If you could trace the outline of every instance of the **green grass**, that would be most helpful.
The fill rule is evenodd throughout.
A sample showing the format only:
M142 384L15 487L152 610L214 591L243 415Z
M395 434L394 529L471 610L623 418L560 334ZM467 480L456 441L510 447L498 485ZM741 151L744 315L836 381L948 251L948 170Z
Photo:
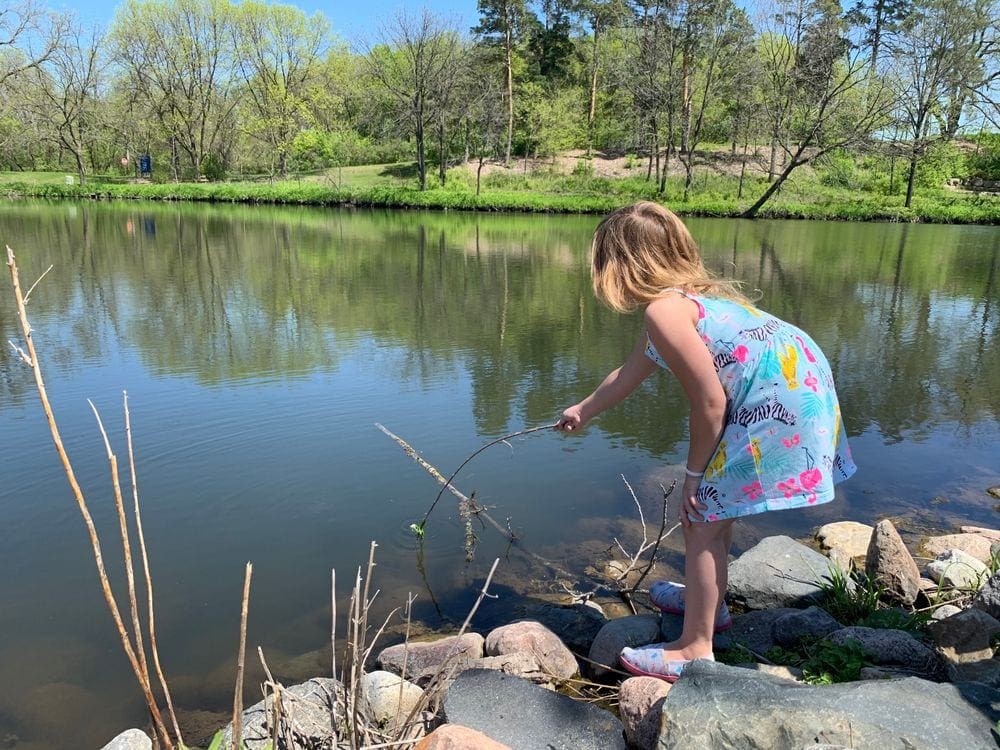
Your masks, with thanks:
M747 179L742 200L736 200L737 184L734 177L718 174L697 174L688 200L683 201L683 180L671 176L664 195L657 194L656 186L639 175L620 179L581 174L559 175L541 169L530 173L498 172L483 178L481 195L475 195L475 177L465 168L451 168L446 187L438 187L437 172L428 173L428 191L417 190L415 166L411 163L334 168L319 175L269 182L127 183L120 177L91 177L86 185L66 184L66 172L21 172L0 174L0 194L10 197L221 202L308 205L351 205L381 207L564 213L605 213L638 200L659 200L682 216L738 217L767 184L760 176ZM1000 224L1000 197L971 195L940 190L919 192L910 208L903 207L903 196L869 193L822 184L814 173L793 176L759 213L760 218Z

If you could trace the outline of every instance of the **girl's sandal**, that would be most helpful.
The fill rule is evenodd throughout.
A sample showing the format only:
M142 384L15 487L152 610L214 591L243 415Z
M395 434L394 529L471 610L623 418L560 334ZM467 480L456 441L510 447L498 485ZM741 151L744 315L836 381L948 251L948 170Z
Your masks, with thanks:
M675 683L691 660L668 661L664 658L666 643L658 643L636 648L624 647L619 657L619 661L626 670L634 675L654 677L671 683ZM705 659L714 661L714 655L708 655Z
M662 580L654 582L650 587L649 594L652 604L662 612L672 614L683 615L685 610L684 584ZM714 629L716 633L722 632L731 628L733 624L732 617L724 600L717 614Z

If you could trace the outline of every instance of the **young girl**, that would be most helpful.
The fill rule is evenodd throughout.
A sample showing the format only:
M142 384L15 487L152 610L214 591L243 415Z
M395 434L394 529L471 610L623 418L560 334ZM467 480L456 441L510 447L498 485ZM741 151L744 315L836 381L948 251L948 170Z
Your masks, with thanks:
M593 242L591 264L593 288L598 298L621 313L645 306L645 327L626 362L608 375L592 394L564 411L556 429L574 431L633 392L658 366L670 370L678 379L690 403L690 435L680 513L684 533L686 586L661 581L651 586L651 599L660 610L684 613L683 632L677 641L623 650L619 660L628 672L675 681L691 659L712 659L712 634L732 624L723 599L727 584L727 564L734 520L740 516L830 502L834 496L834 484L854 473L829 365L816 343L803 331L753 306L731 283L713 278L702 264L698 248L684 224L672 212L653 202L643 202L615 211L598 226Z

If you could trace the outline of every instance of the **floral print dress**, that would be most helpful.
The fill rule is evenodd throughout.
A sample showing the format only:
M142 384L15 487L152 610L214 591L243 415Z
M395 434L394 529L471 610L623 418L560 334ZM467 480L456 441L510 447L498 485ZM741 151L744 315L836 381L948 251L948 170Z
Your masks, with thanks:
M850 454L830 367L818 345L802 330L752 306L729 299L696 295L673 289L696 303L699 309L698 332L708 348L727 397L726 423L718 446L704 474L698 497L707 506L706 519L713 522L767 511L821 504L834 499L834 484L850 477L856 469ZM663 368L670 369L647 337L646 355Z

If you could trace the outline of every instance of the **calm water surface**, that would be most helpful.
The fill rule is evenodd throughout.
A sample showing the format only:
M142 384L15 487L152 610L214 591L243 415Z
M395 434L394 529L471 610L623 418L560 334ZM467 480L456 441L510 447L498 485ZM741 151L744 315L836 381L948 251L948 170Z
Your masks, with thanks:
M124 465L122 391L129 393L145 532L156 584L159 651L193 743L230 707L243 565L254 562L249 645L262 645L274 672L286 683L329 672L329 571L336 567L342 592L376 539L379 613L416 594L415 619L429 629L461 622L494 556L502 558L495 585L502 597L484 604L475 624L483 630L533 600L557 599L560 578L590 590L586 566L602 559L614 536L635 547L638 514L621 475L633 484L647 516L657 516L658 483L672 480L685 454L686 415L679 387L660 375L577 437L541 432L486 451L455 480L520 535L512 549L498 532L478 526L474 560L466 561L463 526L447 494L432 515L422 557L406 527L421 517L438 491L434 482L373 424L384 423L446 474L483 443L513 431L554 421L562 409L585 395L628 353L640 320L603 310L590 293L586 254L596 218L196 206L0 203L0 242L15 248L26 284L55 264L30 300L35 339L64 439L87 496L116 582L122 581L108 465L88 398L98 407ZM898 517L911 535L964 523L997 526L1000 517L985 489L1000 482L1000 232L991 227L690 220L712 268L761 290L761 306L810 330L833 365L859 471L831 505L743 522L738 547L775 532L804 537L829 520ZM103 602L84 528L51 444L29 373L6 348L0 359L0 514L6 574L0 580L0 744L21 748L98 747L126 726L144 724L144 710ZM0 340L18 339L8 281L0 305ZM680 566L679 540L671 539L666 564Z

